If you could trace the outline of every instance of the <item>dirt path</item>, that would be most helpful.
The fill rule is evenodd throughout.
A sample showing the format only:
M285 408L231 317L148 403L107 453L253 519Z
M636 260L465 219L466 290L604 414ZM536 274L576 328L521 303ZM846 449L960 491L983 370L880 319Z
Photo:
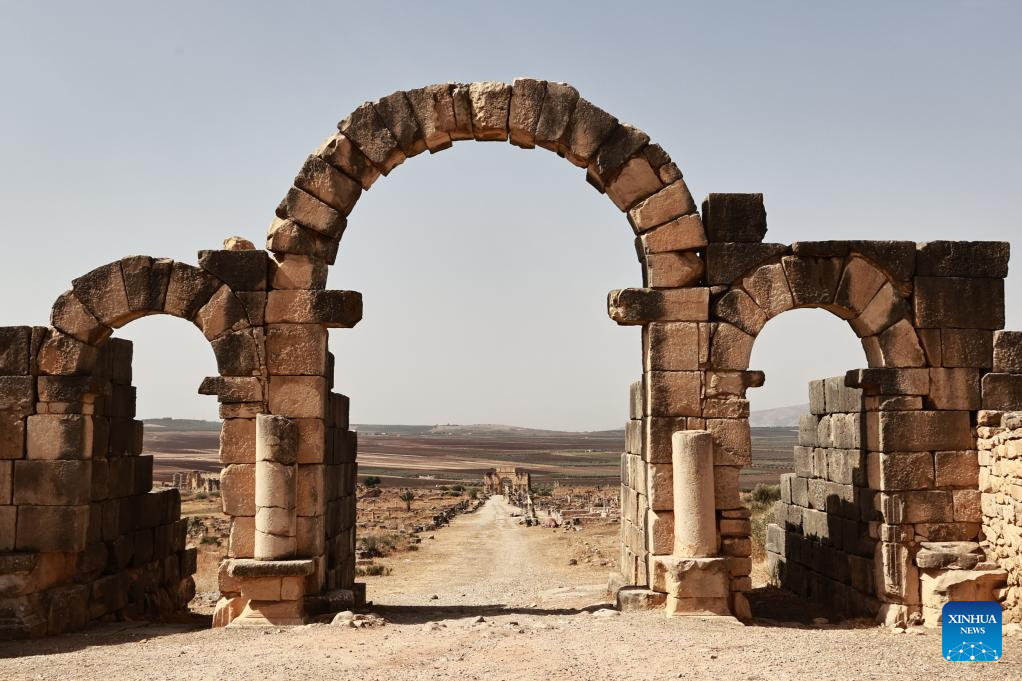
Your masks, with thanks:
M111 625L40 641L0 643L0 679L14 681L33 679L187 679L347 679L401 681L432 679L535 681L541 679L599 680L612 679L900 679L954 677L993 680L1022 678L1022 639L1008 635L1003 661L951 668L940 656L940 633L899 634L874 626L744 626L730 619L708 618L667 619L659 612L615 614L584 607L600 601L601 586L594 581L605 569L566 565L561 539L552 531L519 526L503 503L495 499L477 513L461 517L424 543L419 555L392 576L369 580L374 612L388 620L388 625L364 630L323 624L292 628L210 630L193 625Z

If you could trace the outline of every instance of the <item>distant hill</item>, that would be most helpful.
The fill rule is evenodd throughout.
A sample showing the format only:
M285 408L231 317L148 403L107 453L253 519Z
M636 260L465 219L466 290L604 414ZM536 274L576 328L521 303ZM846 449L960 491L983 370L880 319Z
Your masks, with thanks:
M754 427L797 427L802 414L808 413L809 409L809 404L797 405L764 410L753 411L750 416L750 425Z
M164 418L158 418L154 419L144 419L143 421L147 430L165 432L196 432L219 431L221 426L220 421L213 421L186 419Z
M574 431L547 430L497 424L453 424L431 425L383 424L352 424L351 428L365 434L379 434L417 436L430 435L500 435L504 434L527 435L540 435L579 434ZM195 432L220 431L220 421L213 421L167 418L143 419L149 432ZM623 435L623 429L611 429L604 431L581 431L587 435Z

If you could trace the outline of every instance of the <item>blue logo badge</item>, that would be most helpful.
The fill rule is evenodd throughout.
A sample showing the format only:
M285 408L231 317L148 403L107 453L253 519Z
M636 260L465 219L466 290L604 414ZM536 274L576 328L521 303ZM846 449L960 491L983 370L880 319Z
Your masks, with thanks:
M990 601L955 601L946 603L942 609L942 652L945 659L951 661L998 661L1002 654L1002 609L998 603Z

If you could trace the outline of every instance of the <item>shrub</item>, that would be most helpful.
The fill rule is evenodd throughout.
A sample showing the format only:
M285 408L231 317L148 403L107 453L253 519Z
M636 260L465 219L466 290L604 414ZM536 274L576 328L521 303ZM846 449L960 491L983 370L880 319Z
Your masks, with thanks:
M763 505L770 504L780 500L780 485L770 485L761 483L756 485L752 492L751 496L753 502Z
M391 572L390 568L380 565L371 565L367 566L356 566L355 572L356 576L388 576Z
M364 479L363 483L366 487L371 488L377 487L382 483L381 479L377 476L368 476Z

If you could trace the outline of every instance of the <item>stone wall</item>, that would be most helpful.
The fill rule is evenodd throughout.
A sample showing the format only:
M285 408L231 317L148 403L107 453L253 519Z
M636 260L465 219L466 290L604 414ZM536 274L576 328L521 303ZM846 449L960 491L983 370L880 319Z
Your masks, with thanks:
M844 615L875 615L879 609L874 578L874 553L877 542L868 529L875 517L874 496L867 474L867 455L862 443L862 391L844 386L844 376L813 382L810 386L810 413L802 416L798 445L794 450L794 473L781 476L781 500L776 507L775 522L767 527L768 570L771 582Z
M1008 582L1004 605L1006 613L1005 621L1022 622L1022 413L1007 414L999 426L981 428L981 437L979 441L980 483L983 518L983 548L987 556L995 561L1007 572Z
M109 340L99 352L94 373L75 377L38 375L38 365L28 360L33 341L46 334L46 329L16 327L0 329L5 338L0 366L0 420L3 424L0 470L0 576L0 639L59 633L84 626L88 621L163 616L185 607L194 594L195 548L185 548L187 524L180 517L180 498L178 489L152 490L153 457L142 455L142 424L135 420L135 389L131 384L132 344L124 340Z

